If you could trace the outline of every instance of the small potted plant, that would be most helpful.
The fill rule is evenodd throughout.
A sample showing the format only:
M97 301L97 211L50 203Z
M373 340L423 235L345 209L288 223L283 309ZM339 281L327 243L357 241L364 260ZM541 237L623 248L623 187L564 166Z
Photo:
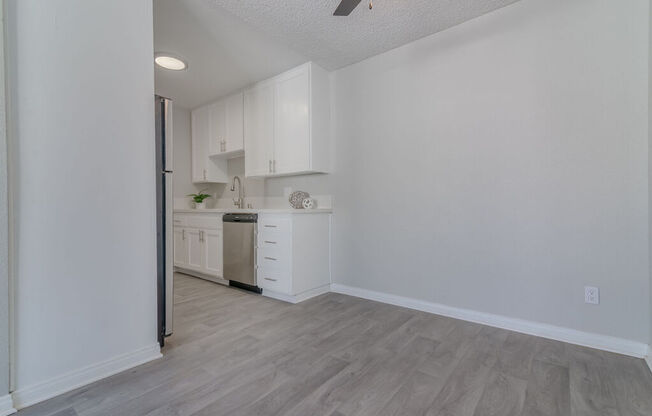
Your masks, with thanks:
M206 207L205 199L212 197L208 194L204 193L205 190L202 190L195 194L191 194L187 195L190 196L193 200L195 204L195 208L198 209L205 209Z

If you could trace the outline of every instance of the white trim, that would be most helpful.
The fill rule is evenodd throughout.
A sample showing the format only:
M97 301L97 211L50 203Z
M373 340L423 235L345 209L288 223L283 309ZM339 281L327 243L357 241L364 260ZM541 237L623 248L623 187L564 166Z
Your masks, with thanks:
M124 354L102 362L90 365L29 387L19 389L12 393L14 405L18 410L83 386L161 357L162 357L158 343L151 346L145 347L130 353Z
M648 346L648 352L645 358L645 360L651 372L652 372L652 345Z
M17 412L17 411L13 406L13 401L11 395L7 394L7 395L0 397L0 416L5 416L13 414Z
M331 285L327 284L313 289L311 289L296 295L289 295L273 291L267 289L263 289L262 295L268 297L279 300L295 304L331 291Z
M527 334L603 350L641 358L646 356L648 347L645 343L603 335L595 334L557 326L513 318L444 305L411 298L379 292L338 284L332 284L330 289L334 292L427 312Z

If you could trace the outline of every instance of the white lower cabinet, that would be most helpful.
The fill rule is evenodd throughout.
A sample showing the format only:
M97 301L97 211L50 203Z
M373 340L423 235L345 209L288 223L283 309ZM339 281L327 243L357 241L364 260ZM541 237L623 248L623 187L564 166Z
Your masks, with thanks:
M202 230L203 236L202 235L203 245L203 259L202 263L204 270L208 273L219 277L223 276L223 256L222 243L223 239L221 230Z
M221 215L211 213L209 214L174 214L174 266L179 269L198 273L203 277L223 278L222 227Z
M262 295L285 301L295 303L326 292L330 291L330 231L331 215L327 213L293 214L273 214L259 213L256 241L256 267L257 285L263 289ZM174 215L174 266L186 273L217 282L228 284L223 278L223 235L222 214L209 212L205 213L179 213Z
M186 241L185 229L175 226L174 229L173 248L174 246L174 265L177 266L184 265L188 264L188 250L187 246Z
M309 214L260 214L258 223L257 252L257 285L263 289L263 295L290 302L295 303L326 292L330 290L330 214L324 213Z
M193 269L198 270L202 269L202 261L203 253L201 237L201 231L197 229L186 229L186 234L188 254L188 262L187 266Z

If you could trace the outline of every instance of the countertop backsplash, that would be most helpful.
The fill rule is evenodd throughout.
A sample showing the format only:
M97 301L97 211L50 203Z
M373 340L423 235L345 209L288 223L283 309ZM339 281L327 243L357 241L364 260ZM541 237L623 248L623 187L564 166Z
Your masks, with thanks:
M250 203L254 209L284 209L291 208L287 197L274 197L244 197L245 204L244 208L248 208ZM206 201L207 208L235 208L232 198L222 198L216 199L211 198ZM333 209L332 195L311 195L317 202L317 208L324 209ZM184 198L174 198L174 209L191 209L195 207L189 196Z

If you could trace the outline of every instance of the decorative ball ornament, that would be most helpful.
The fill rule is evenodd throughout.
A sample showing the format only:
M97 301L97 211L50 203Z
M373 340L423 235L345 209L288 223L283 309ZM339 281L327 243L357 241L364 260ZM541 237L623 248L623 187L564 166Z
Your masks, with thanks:
M306 198L302 200L302 205L304 209L314 209L316 206L316 201L312 198Z
M303 200L310 197L310 196L307 192L301 191L295 191L290 194L289 198L289 202L292 207L296 209L303 209L303 205L302 204Z

